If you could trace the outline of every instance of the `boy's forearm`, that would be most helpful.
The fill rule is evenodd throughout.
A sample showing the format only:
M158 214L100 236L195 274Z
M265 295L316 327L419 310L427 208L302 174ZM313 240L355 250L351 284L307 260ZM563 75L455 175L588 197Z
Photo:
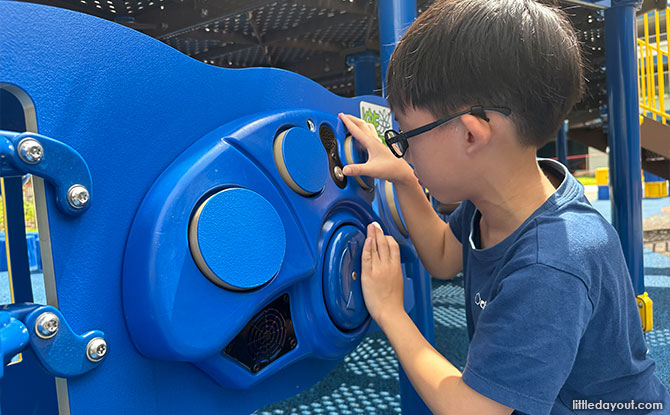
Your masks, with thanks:
M467 386L462 383L460 371L455 367L430 345L422 335L404 310L396 316L388 316L387 321L381 320L380 325L390 342L405 372L416 390L434 414L462 414L461 410L467 403L463 401L462 388Z
M412 175L405 180L394 183L396 192L405 223L411 239L424 266L428 272L434 275L439 275L444 270L441 270L444 253L445 232L448 225L439 218L425 194L416 177Z

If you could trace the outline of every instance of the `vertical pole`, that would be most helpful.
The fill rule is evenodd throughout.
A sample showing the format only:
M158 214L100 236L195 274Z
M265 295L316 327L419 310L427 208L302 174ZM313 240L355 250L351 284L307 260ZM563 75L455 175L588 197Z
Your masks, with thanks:
M347 56L347 64L354 67L354 74L355 82L354 84L356 96L367 95L375 95L377 88L376 66L379 61L379 57L376 53L369 51L358 53Z
M391 55L396 45L406 30L411 24L417 16L417 11L416 0L377 0L380 43L381 71L383 96L386 97L386 73Z
M563 124L559 130L557 136L556 145L557 160L568 168L567 153L567 142L568 122L566 119Z
M434 329L433 312L431 296L432 292L431 287L431 276L425 269L418 258L417 259L404 265L405 275L410 278L413 284L415 302L412 310L410 316L423 336L434 346ZM432 413L415 390L401 366L398 367L400 393L401 397L401 413L404 415L430 415Z
M386 97L386 73L391 55L396 45L406 30L416 18L417 12L416 0L377 0L380 41L381 69L383 97ZM434 330L430 276L418 259L404 266L406 275L412 279L414 285L415 303L411 316L418 329L430 343L434 345ZM402 368L399 367L399 382L401 398L401 407L403 415L421 415L432 414L412 386Z
M609 137L610 157L610 182L612 186L612 222L619 235L634 289L638 295L644 293L642 229L642 210L641 161L638 83L637 76L636 7L640 2L633 0L613 0L611 6L605 13L606 53Z

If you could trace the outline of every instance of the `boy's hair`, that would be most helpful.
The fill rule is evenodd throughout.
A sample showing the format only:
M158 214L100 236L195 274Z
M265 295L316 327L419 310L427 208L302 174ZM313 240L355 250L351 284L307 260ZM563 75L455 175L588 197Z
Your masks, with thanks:
M563 121L584 92L583 61L579 43L569 20L561 10L532 0L438 0L422 13L409 28L393 52L387 72L387 99L393 110L402 110L410 106L427 111L439 118L474 105L511 107L511 117L523 145L541 147L554 137Z

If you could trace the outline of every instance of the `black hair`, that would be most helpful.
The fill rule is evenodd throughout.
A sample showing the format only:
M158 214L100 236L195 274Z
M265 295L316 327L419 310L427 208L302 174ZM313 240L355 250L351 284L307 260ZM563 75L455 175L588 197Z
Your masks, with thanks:
M438 0L422 13L409 28L393 52L387 72L387 99L393 111L410 107L426 110L438 118L474 105L512 108L511 118L523 145L540 147L555 137L559 127L572 108L580 99L584 91L584 64L579 42L567 16L558 8L532 0Z

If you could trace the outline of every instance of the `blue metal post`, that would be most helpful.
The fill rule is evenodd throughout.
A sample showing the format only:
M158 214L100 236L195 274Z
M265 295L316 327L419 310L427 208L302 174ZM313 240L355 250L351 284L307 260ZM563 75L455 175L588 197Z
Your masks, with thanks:
M557 157L558 161L567 167L568 166L567 155L567 142L568 122L566 119L563 124L559 130L557 136L556 145L556 149Z
M414 292L415 302L414 307L410 313L412 319L423 335L430 343L434 345L434 334L433 311L431 297L431 276L425 269L418 259L410 263L405 264L404 268L406 275L412 279ZM414 389L403 369L399 365L399 380L401 399L401 404L402 414L407 415L417 415L432 414L432 413Z
M355 92L356 96L376 94L377 86L376 66L379 61L379 55L371 51L363 52L347 56L347 64L354 67L355 87Z
M411 24L417 16L417 11L416 0L379 0L377 3L380 41L381 71L383 96L386 97L386 73L392 53L396 45L406 30Z
M612 222L619 235L636 294L643 294L644 288L642 230L642 214L641 157L639 119L639 103L637 77L636 7L640 2L633 0L613 0L611 7L605 11L606 55L608 104L610 181L612 188Z

